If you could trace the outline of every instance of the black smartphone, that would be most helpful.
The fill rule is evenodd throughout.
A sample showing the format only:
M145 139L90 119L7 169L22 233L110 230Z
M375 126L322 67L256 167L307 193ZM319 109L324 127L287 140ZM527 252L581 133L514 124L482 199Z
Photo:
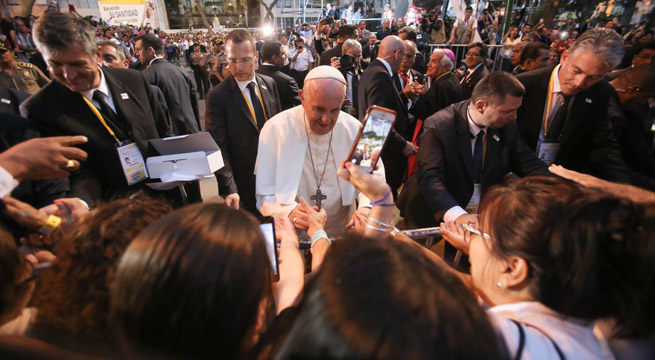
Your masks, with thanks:
M267 252L268 256L272 266L274 277L274 281L279 281L279 268L278 259L279 253L275 233L275 227L273 221L260 224L260 228L264 236L266 244Z
M334 17L327 17L323 19L323 24L330 25L334 23Z
M397 117L396 111L374 105L368 108L366 115L363 121L358 135L351 150L349 158L351 162L361 167L367 172L372 173L376 166L377 162L380 157Z

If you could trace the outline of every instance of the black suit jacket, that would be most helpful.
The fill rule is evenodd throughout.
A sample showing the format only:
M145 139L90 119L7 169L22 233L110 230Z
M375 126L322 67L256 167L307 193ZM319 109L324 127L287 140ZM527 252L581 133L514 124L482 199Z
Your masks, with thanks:
M488 70L484 63L478 67L464 82L460 84L462 93L462 99L467 99L471 98L473 90L475 86L478 82L489 74Z
M392 35L392 31L391 27L385 30L381 26L377 29L376 36L379 41L382 41L384 38L385 37L389 35Z
M461 87L459 81L455 75L450 73L439 78L433 82L427 93L418 99L409 110L410 113L419 119L425 120L432 115L450 105L462 100Z
M418 169L408 181L397 202L402 215L406 217L408 226L428 227L437 225L448 209L458 205L465 208L473 193L474 186L473 177L473 160L470 133L466 110L471 100L465 100L444 109L425 120L425 130L417 156ZM491 186L501 183L506 174L513 172L520 176L537 175L545 175L549 172L545 163L538 159L534 152L527 147L518 134L516 123L512 122L500 128L489 128L486 135L487 141L486 157L482 177L482 191L483 195Z
M396 111L397 115L397 119L392 133L382 154L382 158L385 166L385 174L388 182L394 190L401 184L407 164L406 157L401 153L408 139L407 106L404 97L399 92L393 79L388 72L384 64L378 59L370 64L361 77L358 90L358 114L361 121L366 114L367 109L373 105L381 106Z
M154 60L150 66L142 72L150 84L155 85L160 88L164 95L171 119L173 131L176 135L180 135L196 133L200 131L200 119L199 114L195 80L184 70L170 63L163 58Z
M365 59L370 59L371 62L375 60L379 51L379 44L375 44L374 43L372 51L370 45L368 42L364 42L363 44L362 42L362 58Z
M219 186L219 194L224 195L238 193L241 199L242 206L249 211L256 213L255 188L255 177L254 172L258 146L259 128L249 109L248 105L234 77L230 75L227 79L211 90L207 98L207 107L205 119L207 131L211 134L221 150L225 166L216 173ZM274 79L264 75L256 74L256 80L260 88L267 118L270 119L280 111L278 91Z
M256 73L268 76L274 79L276 84L280 99L281 111L286 110L301 104L300 98L298 92L298 85L293 78L285 74L273 65L262 64L257 70Z
M342 49L343 43L338 43L334 48L324 51L320 56L319 65L326 65L330 66L331 64L331 58L334 57L339 57L339 59L342 55Z
M82 163L79 170L71 173L70 179L71 189L69 196L79 197L91 205L100 199L108 199L116 194L129 189L116 151L114 139L100 122L79 93L73 92L57 80L53 80L21 105L21 112L43 136L62 136L83 135L88 138L88 142L78 146L88 153L88 160ZM118 115L130 132L119 140L134 140L146 159L148 140L173 135L160 104L141 72L129 69L112 69L102 68ZM141 185L136 183L133 187Z
M604 80L570 98L568 105L567 112L560 142L561 146L555 163L576 171L593 175L606 180L630 183L628 170L613 132L608 113L608 107L610 96L615 90ZM524 86L526 90L522 104L517 113L517 123L521 137L531 149L536 150L538 140L541 128L548 89L548 85L553 68L544 68L520 74L517 78Z

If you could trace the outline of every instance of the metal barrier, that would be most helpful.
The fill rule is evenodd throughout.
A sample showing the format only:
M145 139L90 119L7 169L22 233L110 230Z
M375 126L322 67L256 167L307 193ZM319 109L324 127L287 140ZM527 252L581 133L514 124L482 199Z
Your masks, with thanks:
M488 70L493 71L502 70L511 71L512 67L511 66L510 59L502 56L504 45L487 45L488 51L487 59L492 61L491 65L487 64ZM455 55L456 60L455 69L462 69L465 67L464 62L465 56L469 45L463 44L454 45L446 44L428 44L430 49L428 54L426 54L426 63L434 50L435 49L442 49L446 48L451 50Z
M401 231L402 234L410 238L429 249L430 248L441 239L440 231L440 227L433 227L429 228L425 228L409 230L405 230Z

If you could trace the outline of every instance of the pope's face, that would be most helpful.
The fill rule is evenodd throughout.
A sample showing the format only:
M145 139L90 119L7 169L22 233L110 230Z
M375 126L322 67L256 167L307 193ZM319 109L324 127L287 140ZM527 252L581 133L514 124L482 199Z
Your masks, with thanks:
M327 79L316 79L305 82L304 88L300 91L302 103L310 129L314 134L321 135L327 134L335 127L345 95L345 86L341 83L335 80Z
M97 48L96 55L90 56L81 45L74 45L66 49L54 52L44 51L43 55L48 65L48 68L52 77L57 79L74 92L81 92L90 90L99 85L100 79L98 64L101 60L102 52L100 47Z

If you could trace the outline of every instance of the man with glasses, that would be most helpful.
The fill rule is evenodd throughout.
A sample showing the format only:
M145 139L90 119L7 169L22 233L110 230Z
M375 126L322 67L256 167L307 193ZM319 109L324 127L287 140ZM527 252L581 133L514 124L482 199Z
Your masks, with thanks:
M630 183L630 177L618 143L615 138L608 114L609 97L614 93L613 88L603 79L609 71L621 62L624 51L623 40L614 30L606 28L588 30L567 50L563 52L560 66L544 68L521 74L517 78L527 88L523 103L518 112L517 123L521 137L532 150L542 159L548 163L554 163L579 172L590 174L605 180Z
M462 91L462 95L463 99L467 99L471 98L473 90L478 82L489 74L489 72L485 65L486 58L488 53L487 46L483 43L477 42L469 46L465 59L467 70L461 78L460 83Z
M259 61L254 39L247 30L238 29L230 32L225 41L225 47L230 75L207 95L206 129L211 134L221 150L225 166L216 173L220 195L225 197L226 204L237 209L242 207L254 214L259 214L255 205L255 162L257 155L259 133L267 120L280 112L280 101L275 80L267 76L255 73L255 64Z

